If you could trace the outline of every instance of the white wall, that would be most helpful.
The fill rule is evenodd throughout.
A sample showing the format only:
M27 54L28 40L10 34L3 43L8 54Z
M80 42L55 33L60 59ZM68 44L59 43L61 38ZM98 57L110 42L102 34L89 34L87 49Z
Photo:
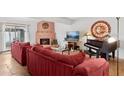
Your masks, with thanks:
M64 39L67 31L70 31L71 27L72 26L67 24L56 22L54 22L55 26L55 30L57 39L59 44L62 46L63 44ZM32 22L30 25L29 32L30 30L30 41L33 45L35 42L35 38L37 37L35 37L37 29L37 23L39 22ZM38 20L41 21L43 20Z
M91 27L93 24L95 22L99 20L103 20L108 22L111 26L111 36L116 36L116 28L117 30L116 25L116 18L111 18L113 17L103 18L105 17L101 18L103 17L100 18L90 17L86 17L81 19L80 20L75 22L72 26L73 31L74 30L78 30L82 32L83 33L90 31L91 31Z
M62 23L55 23L55 29L56 35L58 42L58 44L62 47L60 48L64 48L65 47L64 40L66 36L66 32L69 31L71 31L71 25L67 25Z
M29 27L29 31L30 33L29 37L30 39L30 43L33 44L35 43L35 37L37 29L37 22L32 22Z
M83 18L77 21L72 25L72 29L74 30L78 30L79 31L83 34L89 31L91 31L91 27L93 23L99 20L103 20L108 22L110 24L111 28L111 36L114 36L112 37L117 38L117 21L115 17L102 17L98 18L100 17L97 18L93 17L95 18L91 17L85 17L87 18ZM120 21L120 44L121 42L120 49L120 57L123 58L124 56L124 52L123 54L124 50L124 25L123 27L124 23L124 18L121 18Z
M0 23L0 51L2 51L2 27Z

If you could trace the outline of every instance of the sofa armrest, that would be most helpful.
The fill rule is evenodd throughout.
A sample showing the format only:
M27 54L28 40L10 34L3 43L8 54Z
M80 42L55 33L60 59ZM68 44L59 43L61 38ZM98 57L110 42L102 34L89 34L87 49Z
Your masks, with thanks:
M26 54L27 51L26 50L31 48L31 46L24 46L19 48L21 48L21 50L22 54L21 52L22 61L22 65L26 65L27 63L27 52Z
M89 76L100 76L109 75L109 65L108 61L107 63L105 59L101 58L92 58L90 59L84 60L84 62L76 66L74 70L74 74L78 75Z

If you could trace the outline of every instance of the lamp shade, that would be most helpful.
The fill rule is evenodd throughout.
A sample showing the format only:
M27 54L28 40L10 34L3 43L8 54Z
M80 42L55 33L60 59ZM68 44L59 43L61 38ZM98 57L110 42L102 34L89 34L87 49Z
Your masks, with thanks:
M116 41L116 39L112 37L111 36L108 40L108 43L112 43Z

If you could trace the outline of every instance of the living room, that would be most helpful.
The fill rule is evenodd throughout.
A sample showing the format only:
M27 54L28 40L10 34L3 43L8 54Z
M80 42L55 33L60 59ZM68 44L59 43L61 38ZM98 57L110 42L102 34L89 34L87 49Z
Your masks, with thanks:
M123 54L124 48L123 28L124 18L119 18L119 28L120 32L118 33L118 21L116 17L1 17L0 20L0 38L1 42L0 47L0 60L3 62L1 66L3 69L0 73L0 75L10 76L12 75L17 76L15 75L23 76L27 75L44 76L56 76L63 75L61 76L68 75L66 76L75 75L82 75L86 76L88 75L93 76L91 75L99 76L103 75L107 76L110 75L114 76L119 75L124 75L122 66L124 65L123 60L124 52ZM13 42L17 42L24 43L29 42L29 44L28 48L32 49L32 47L40 46L41 47L48 48L61 55L58 56L57 54L51 54L62 59L54 58L55 59L59 60L63 59L68 60L67 64L72 66L73 65L78 64L79 66L80 60L83 62L84 58L73 59L77 61L73 63L75 64L71 64L74 62L69 62L68 58L64 56L72 56L71 58L72 60L73 55L80 56L79 52L82 52L89 59L91 59L80 69L85 69L86 73L84 75L84 70L80 71L79 72L79 68L74 71L78 71L76 72L72 72L77 74L69 74L71 73L65 74L59 74L55 73L49 74L51 72L43 71L39 72L38 70L33 72L32 71L33 65L32 67L28 67L29 62L26 60L34 60L29 58L31 56L27 56L27 52L32 52L27 49L19 51L18 46L17 49L13 43ZM88 45L86 44L90 41L95 39L101 41L103 45L99 47L100 46L95 46L95 45L91 47L92 44ZM107 43L107 46L103 47L105 45L104 41L108 40L109 42L109 38L113 40L118 41L120 43L116 42L114 45ZM101 32L95 31L97 27L101 27ZM91 63L95 58L94 64L93 62L92 66L98 65L97 66L97 67L90 67ZM104 62L105 65L102 69L98 68L99 66L103 65ZM59 72L63 73L68 72L69 70L65 71ZM95 71L91 69L95 69L99 71L99 73ZM96 45L99 43L93 41ZM98 64L97 60L98 61L103 61ZM44 66L39 66L38 69L43 67ZM94 49L94 47L100 48L98 49ZM86 66L88 66L89 72L86 67ZM111 51L107 48L110 47ZM22 51L26 52L21 54ZM111 52L114 55L110 55ZM47 74L42 74L43 73L44 73L47 72ZM103 60L99 59L102 57ZM55 69L54 66L52 69ZM59 69L57 68L56 68L57 71ZM52 55L48 55L46 56L50 56ZM45 68L49 68L48 66ZM37 69L37 67L34 68ZM114 48L112 47L115 46ZM103 52L98 52L101 51ZM94 73L89 73L92 72Z
M103 1L95 0L36 0L1 0L0 11L0 92L8 93L12 92L13 93L21 92L32 93L36 92L37 93L80 93L84 92L89 93L108 93L123 92L124 77L124 39L123 35L124 25L124 14L123 10L124 5L123 0L101 0Z

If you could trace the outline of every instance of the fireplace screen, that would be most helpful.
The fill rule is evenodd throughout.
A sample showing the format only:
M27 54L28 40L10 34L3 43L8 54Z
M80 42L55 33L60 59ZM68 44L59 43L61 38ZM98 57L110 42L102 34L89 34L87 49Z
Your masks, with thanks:
M43 45L50 45L50 39L46 38L42 38L41 40L40 38L40 44Z

